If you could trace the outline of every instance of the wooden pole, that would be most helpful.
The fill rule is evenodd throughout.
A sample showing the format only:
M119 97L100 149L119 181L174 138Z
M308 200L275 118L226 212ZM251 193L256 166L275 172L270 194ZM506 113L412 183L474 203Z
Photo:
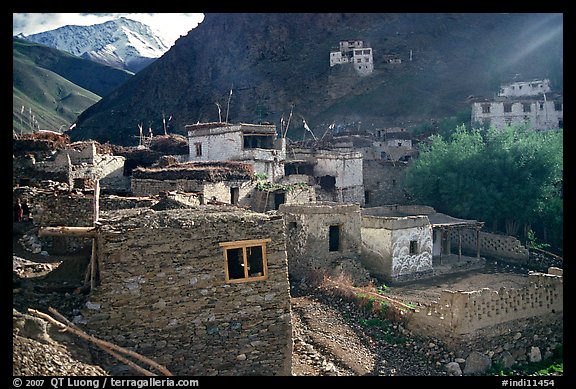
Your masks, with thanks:
M477 227L476 230L476 255L479 260L480 258L480 228Z
M458 233L459 245L458 250L459 248L458 261L461 261L462 253L462 241L461 230L462 229L458 228Z
M92 240L92 248L90 264L90 285L91 291L95 289L96 283L97 261L97 239L95 235ZM96 227L99 217L99 197L100 191L99 180L96 180L94 190L94 199L93 208L94 212L93 217L93 227Z
M41 227L38 233L40 237L51 236L65 236L86 237L88 238L96 236L96 227L72 227L60 226L58 227Z
M28 312L45 320L65 331L70 332L82 338L95 344L108 352L111 350L131 356L143 362L156 369L166 376L172 376L172 373L165 367L142 355L109 342L99 339L87 334L75 326L71 326L63 323L55 319L49 315L31 308L28 308Z

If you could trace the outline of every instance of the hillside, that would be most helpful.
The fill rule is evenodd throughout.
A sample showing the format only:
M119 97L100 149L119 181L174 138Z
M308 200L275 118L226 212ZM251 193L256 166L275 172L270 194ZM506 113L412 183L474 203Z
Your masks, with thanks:
M562 93L562 44L563 21L561 14L438 14L420 13L398 14L278 14L231 14L207 14L199 26L178 40L166 54L80 116L77 128L70 133L72 139L90 138L121 144L130 144L141 122L158 134L162 129L162 113L173 116L170 131L182 131L185 124L218 120L217 102L222 108L222 118L228 113L231 122L271 121L279 126L281 117L287 118L293 104L295 110L291 129L302 127L302 116L319 135L334 121L338 128L349 125L365 128L400 125L409 127L425 121L459 115L470 110L469 96L493 96L501 84L515 79L550 78L554 91ZM329 66L330 51L342 40L362 39L374 52L374 73L361 78L349 65ZM402 64L389 64L387 55L402 59ZM227 113L227 105L231 88L233 92Z
M30 132L31 111L37 123L37 128L43 129L56 130L70 126L76 119L80 113L131 77L131 73L109 67L76 57L66 53L31 42L13 39L13 129L18 132Z

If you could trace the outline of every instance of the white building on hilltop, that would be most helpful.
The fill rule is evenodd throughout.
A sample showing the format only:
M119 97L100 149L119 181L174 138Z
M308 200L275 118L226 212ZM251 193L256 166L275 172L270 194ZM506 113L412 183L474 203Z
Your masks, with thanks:
M471 121L473 125L490 126L498 128L519 124L526 124L535 130L543 130L563 128L563 100L561 95L552 93L548 79L511 83L502 85L496 99L488 100L479 100L472 103Z
M368 47L364 47L364 42L361 40L346 40L339 42L339 49L330 51L330 66L345 64L349 63L353 64L355 70L361 75L370 75L373 71L373 57L372 48Z

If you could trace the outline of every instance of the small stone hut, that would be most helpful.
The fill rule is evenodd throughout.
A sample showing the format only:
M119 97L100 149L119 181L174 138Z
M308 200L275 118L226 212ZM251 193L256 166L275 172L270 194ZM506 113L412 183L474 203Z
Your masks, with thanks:
M147 356L164 365L175 375L291 375L292 337L290 295L283 220L280 216L261 214L232 207L207 205L188 208L157 211L150 209L130 209L103 213L97 239L100 283L92 292L84 312L89 326L98 336Z

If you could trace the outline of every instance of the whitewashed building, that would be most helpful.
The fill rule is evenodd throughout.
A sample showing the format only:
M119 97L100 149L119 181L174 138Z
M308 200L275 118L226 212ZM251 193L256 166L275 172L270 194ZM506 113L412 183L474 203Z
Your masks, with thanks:
M471 118L473 125L479 125L487 127L492 126L499 128L517 124L527 124L536 130L543 130L563 128L563 103L562 99L548 100L543 97L540 99L504 100L476 102L472 103L472 109Z
M331 51L330 54L330 67L337 65L352 63L355 70L361 75L370 75L373 71L373 55L372 48L368 47L364 47L364 42L361 40L347 40L339 42L339 48Z
M276 182L284 176L284 162L286 155L285 138L278 138L275 125L271 124L233 124L218 122L202 123L184 126L188 133L189 155L189 161L242 161L250 163L254 169L255 173L265 174L269 181Z
M475 101L472 104L471 121L474 126L478 126L502 128L513 125L522 124L528 125L535 130L543 130L563 128L563 100L561 96L551 92L549 79L516 82L502 85L496 99L489 100Z
M550 83L549 79L545 79L543 80L539 80L516 82L508 84L502 85L498 94L499 97L518 97L535 96L540 94L547 93L551 92Z

